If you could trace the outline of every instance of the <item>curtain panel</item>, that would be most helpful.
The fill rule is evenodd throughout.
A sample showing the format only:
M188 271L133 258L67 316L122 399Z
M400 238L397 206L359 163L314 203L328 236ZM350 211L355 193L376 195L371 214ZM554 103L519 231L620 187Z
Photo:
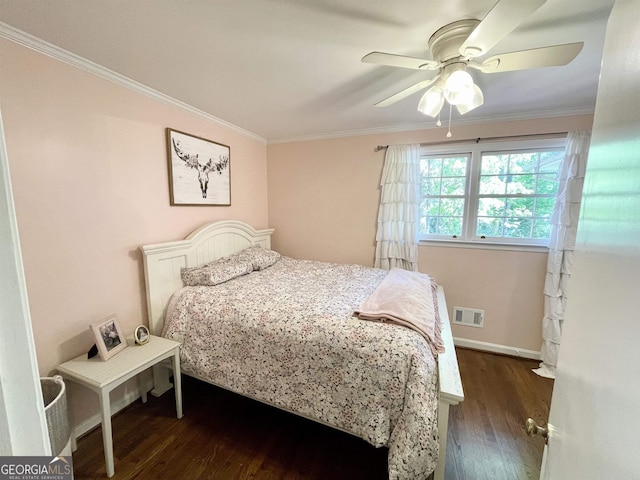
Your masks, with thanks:
M412 271L418 271L418 235L420 184L420 145L415 145L388 146L385 158L381 181L381 195L378 216L376 240L375 267L389 270L394 267Z
M559 186L554 210L550 221L552 225L544 290L544 314L542 322L543 343L541 349L541 362L539 368L534 370L538 375L554 379L561 340L565 309L568 296L567 294L575 247L583 184L590 141L590 133L582 131L568 133L564 159L559 172Z

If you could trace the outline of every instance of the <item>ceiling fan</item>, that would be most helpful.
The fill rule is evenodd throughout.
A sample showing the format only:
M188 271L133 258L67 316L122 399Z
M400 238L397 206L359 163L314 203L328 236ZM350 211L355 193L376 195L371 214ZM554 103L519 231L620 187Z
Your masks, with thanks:
M375 104L376 108L390 105L428 87L432 86L422 97L418 106L419 111L434 118L438 116L446 100L451 106L455 106L461 115L485 103L482 92L466 69L474 69L484 73L495 73L554 66L566 65L578 55L583 46L582 42L558 45L500 54L479 62L474 59L486 54L530 15L543 5L546 0L499 0L482 21L471 19L456 21L437 30L429 39L428 45L432 60L411 57L379 52L371 52L362 58L361 62L420 70L438 71L434 77L417 83Z

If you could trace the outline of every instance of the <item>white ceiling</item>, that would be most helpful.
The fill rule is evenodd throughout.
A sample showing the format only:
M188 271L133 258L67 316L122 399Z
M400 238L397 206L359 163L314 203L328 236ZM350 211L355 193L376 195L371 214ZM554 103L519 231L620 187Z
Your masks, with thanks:
M373 104L427 77L434 73L360 63L361 57L372 50L429 58L426 43L432 33L445 24L465 18L483 19L496 0L253 0L0 0L0 21L25 32L273 142L355 133L433 127L434 121L415 110L421 94L415 94L391 106L377 109ZM487 55L583 40L585 48L569 66L494 74L471 73L485 94L485 104L461 118L454 110L454 123L470 123L574 114L593 112L606 22L613 0L549 0Z

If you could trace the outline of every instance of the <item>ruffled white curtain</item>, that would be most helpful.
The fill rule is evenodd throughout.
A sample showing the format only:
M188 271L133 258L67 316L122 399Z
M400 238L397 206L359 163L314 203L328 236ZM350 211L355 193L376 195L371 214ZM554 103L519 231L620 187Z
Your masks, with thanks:
M381 197L378 215L376 242L375 267L384 269L399 268L412 271L418 271L418 233L420 186L420 145L401 145L387 147L381 182Z
M569 132L563 163L559 173L559 186L555 205L551 220L552 228L549 246L547 270L544 291L544 313L542 329L543 343L541 349L541 362L539 368L534 370L538 375L554 379L562 333L567 296L567 287L571 274L583 185L590 140L590 132Z

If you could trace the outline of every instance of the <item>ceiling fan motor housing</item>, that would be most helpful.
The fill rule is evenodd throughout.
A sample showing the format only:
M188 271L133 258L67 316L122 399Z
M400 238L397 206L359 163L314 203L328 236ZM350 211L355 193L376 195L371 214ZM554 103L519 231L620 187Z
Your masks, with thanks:
M481 21L474 19L466 19L451 23L439 29L429 38L428 45L430 51L433 59L440 62L446 62L461 56L460 48L464 42L469 36Z

